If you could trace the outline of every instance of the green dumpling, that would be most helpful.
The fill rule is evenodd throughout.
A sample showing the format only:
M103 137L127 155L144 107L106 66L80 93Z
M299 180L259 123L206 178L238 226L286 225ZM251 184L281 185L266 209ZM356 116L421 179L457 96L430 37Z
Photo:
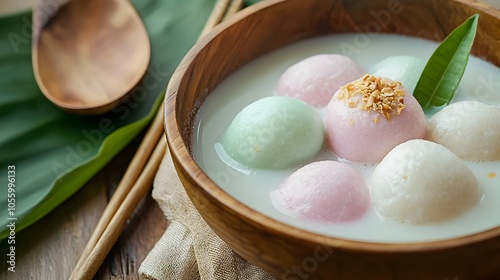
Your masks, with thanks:
M247 167L263 169L284 169L312 159L322 147L324 136L324 126L321 117L317 111L304 102L289 97L273 96L261 99L249 105L239 112L224 133L221 140L221 144L227 154L234 160Z
M375 76L381 77L385 77L395 81L399 81L407 91L413 93L413 92L426 64L425 61L417 57L411 56L392 56L386 58L375 65L370 69L370 73Z

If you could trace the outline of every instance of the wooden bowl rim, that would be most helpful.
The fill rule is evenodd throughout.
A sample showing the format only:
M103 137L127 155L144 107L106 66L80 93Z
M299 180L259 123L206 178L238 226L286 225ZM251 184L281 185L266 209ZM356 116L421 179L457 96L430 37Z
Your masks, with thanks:
M500 236L500 226L485 230L477 233L441 240L417 242L405 242L389 243L355 240L325 235L298 228L274 219L243 204L227 193L211 180L196 163L191 155L182 138L176 118L176 105L179 86L189 67L202 50L225 31L230 26L271 6L279 4L287 0L267 0L255 4L243 10L217 26L209 33L198 41L185 56L174 73L167 87L164 113L166 134L170 152L173 158L177 159L184 170L195 183L197 187L232 211L272 232L295 239L326 246L335 247L347 251L353 251L371 253L423 253L473 245ZM468 2L464 0L447 0L463 4L488 14L500 20L500 11L492 13L488 4L475 2Z

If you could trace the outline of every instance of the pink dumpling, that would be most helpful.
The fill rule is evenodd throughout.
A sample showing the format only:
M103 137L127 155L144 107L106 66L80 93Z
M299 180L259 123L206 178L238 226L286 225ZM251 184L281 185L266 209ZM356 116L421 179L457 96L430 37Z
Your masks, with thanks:
M276 94L296 98L316 107L321 107L326 106L339 87L345 84L361 77L365 72L355 61L346 56L335 54L321 54L306 58L291 66L283 73L278 82L276 90Z
M281 185L277 193L277 200L281 207L290 212L303 218L316 221L331 222L340 222L351 221L361 217L366 211L370 202L369 192L363 177L361 173L353 168L344 163L340 163L335 161L321 161L309 164L301 168L288 177Z
M384 78L380 78L366 74L364 77L342 87L333 97L327 107L326 120L326 130L329 148L338 156L348 160L362 163L375 164L381 161L389 151L399 144L412 139L423 139L426 132L426 119L423 110L416 99L402 87L400 83ZM390 96L393 101L382 101L382 109L386 105L392 108L380 111L377 100L387 100ZM366 91L370 87L379 93ZM365 93L364 97L360 93Z

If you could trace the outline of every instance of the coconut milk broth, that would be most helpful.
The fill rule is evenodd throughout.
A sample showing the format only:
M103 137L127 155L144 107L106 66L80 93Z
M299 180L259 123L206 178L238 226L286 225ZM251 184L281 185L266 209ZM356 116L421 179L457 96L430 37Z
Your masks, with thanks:
M236 164L226 165L219 155L221 149L217 142L218 138L240 110L249 104L261 98L274 94L274 89L280 75L291 65L309 56L322 53L336 53L350 56L368 71L372 65L389 56L398 55L412 55L427 60L435 49L438 43L416 38L393 35L371 34L371 41L362 48L356 47L357 34L344 34L315 38L299 42L259 58L240 69L222 82L206 100L198 113L194 131L192 152L195 160L208 176L229 194L244 204L279 221L304 229L321 234L355 240L382 242L412 242L436 240L466 235L495 227L500 225L500 161L484 163L466 162L475 174L484 194L479 204L456 218L440 223L425 225L403 224L378 216L372 206L362 218L352 222L329 224L302 220L278 211L272 202L273 193L284 179L298 168L279 171L251 170L240 167ZM500 69L489 63L471 56L464 76L453 101L466 100L476 100L500 106ZM374 167L347 162L360 171L368 178ZM339 160L326 149L319 153L316 160L328 159ZM497 175L491 179L493 173Z

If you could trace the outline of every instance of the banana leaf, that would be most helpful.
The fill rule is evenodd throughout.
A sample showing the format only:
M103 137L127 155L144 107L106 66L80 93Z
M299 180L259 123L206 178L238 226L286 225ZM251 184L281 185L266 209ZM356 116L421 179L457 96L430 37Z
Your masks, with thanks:
M183 56L195 42L216 0L133 0L132 2L143 19L151 41L152 56L144 81L132 90L132 94L128 101L107 114L96 116L76 116L62 111L50 103L41 93L34 78L31 60L31 12L24 12L0 18L0 186L0 218L1 228L0 239L7 237L11 231L6 225L14 221L16 231L22 230L41 218L77 191L135 137L152 119L163 99L164 90L171 75Z

